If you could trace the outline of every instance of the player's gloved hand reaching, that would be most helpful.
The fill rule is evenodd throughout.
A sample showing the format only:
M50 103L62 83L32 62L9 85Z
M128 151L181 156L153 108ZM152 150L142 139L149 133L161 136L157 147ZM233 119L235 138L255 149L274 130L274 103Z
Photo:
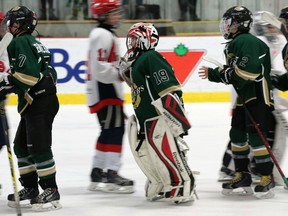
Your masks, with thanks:
M222 82L228 85L228 84L232 84L232 74L234 70L234 69L225 65L223 70L222 70L219 72L221 80L222 80Z
M283 91L287 90L282 86L280 84L280 76L276 74L272 74L270 75L272 83L272 85L275 86L273 87L278 89L282 91Z
M119 66L119 73L122 80L124 81L129 85L127 86L131 86L131 80L130 76L131 66L132 62L130 60L130 62L125 59L126 58L121 57L120 59Z
M220 76L223 83L228 84L232 84L232 73L233 73L236 62L236 60L237 59L234 58L230 59L229 64L230 65L224 65L223 70L220 71Z
M0 76L0 101L4 100L6 95L12 93L13 91L14 84L13 86L13 84L11 75L7 73L1 73Z

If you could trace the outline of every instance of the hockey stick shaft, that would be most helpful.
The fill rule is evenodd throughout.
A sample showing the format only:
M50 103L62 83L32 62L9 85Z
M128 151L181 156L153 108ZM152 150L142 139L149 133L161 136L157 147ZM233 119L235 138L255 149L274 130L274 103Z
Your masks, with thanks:
M7 150L10 167L12 182L13 182L14 194L15 199L16 209L17 216L21 216L22 215L21 211L20 202L20 198L18 193L18 189L16 179L14 165L13 157L10 144L9 138L8 127L5 110L4 105L4 101L1 101L0 104L0 113L1 121L3 126L5 141L6 146Z
M234 88L243 105L243 107L248 117L257 131L266 148L270 155L281 176L286 186L288 187L288 181L277 160L268 142L256 121L254 119L244 102L244 100L241 95L238 89L233 85Z
M13 39L13 35L11 33L7 32L5 33L7 34L5 34L0 42L0 56L3 54L12 40Z

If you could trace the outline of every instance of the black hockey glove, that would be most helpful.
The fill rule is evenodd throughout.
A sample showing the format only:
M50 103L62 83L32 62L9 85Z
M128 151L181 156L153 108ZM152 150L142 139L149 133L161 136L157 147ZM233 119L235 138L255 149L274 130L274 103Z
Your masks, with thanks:
M220 77L222 82L227 85L230 84L232 84L232 74L234 70L233 68L226 66L223 67L225 68L218 73L220 73Z
M0 101L4 100L6 95L7 95L13 92L13 90L14 86L12 82L12 79L11 75L10 75L6 73L2 73L0 76Z
M286 91L287 89L282 86L281 87L280 80L280 76L275 74L271 74L273 75L270 75L272 84L274 88L276 88L282 91Z

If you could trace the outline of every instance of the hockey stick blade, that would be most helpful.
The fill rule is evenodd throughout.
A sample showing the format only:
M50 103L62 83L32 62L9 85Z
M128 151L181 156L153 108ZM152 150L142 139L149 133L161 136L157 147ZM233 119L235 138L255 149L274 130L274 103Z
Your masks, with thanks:
M7 48L11 41L12 41L13 37L13 35L11 33L7 32L5 33L7 34L5 34L0 42L0 56L2 56L2 55Z
M221 69L223 69L223 66L220 62L213 58L207 56L203 56L202 59L215 65Z

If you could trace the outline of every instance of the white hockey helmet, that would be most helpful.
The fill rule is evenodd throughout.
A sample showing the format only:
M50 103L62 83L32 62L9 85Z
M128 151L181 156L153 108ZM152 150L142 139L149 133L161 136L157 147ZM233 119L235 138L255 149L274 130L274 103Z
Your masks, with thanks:
M158 33L156 29L152 23L136 23L130 27L126 40L126 44L127 50L128 61L132 61L133 60L143 52L153 49L158 45L159 38Z
M279 32L277 28L269 23L262 19L262 14L265 13L269 13L270 15L275 17L275 19L277 19L275 15L273 13L266 11L258 11L253 14L253 22L252 29L256 36L264 36L270 42L274 42L278 40L278 36Z

